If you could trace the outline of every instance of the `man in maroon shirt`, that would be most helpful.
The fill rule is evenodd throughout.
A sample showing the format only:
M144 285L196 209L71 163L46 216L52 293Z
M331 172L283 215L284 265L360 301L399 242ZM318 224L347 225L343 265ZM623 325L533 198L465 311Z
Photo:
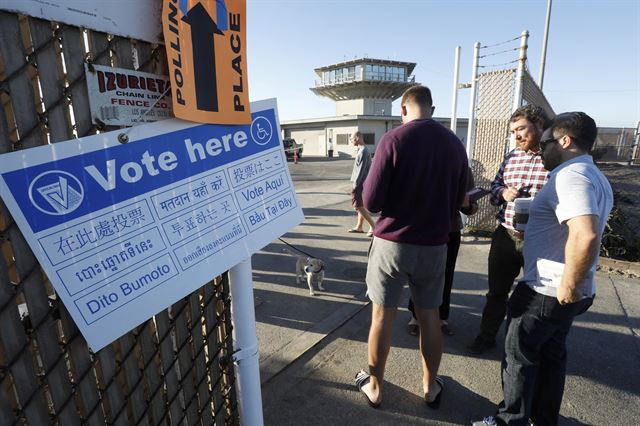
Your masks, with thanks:
M356 375L356 384L371 406L376 407L381 403L383 378L391 341L392 327L404 285L408 283L416 309L420 331L420 347L422 358L424 399L430 407L437 408L445 384L437 374L442 354L442 340L438 309L442 299L447 243L453 215L458 211L464 199L467 180L468 163L463 145L453 132L431 119L434 110L430 90L422 86L414 86L405 92L400 103L403 125L385 134L377 147L373 164L364 185L363 196L364 205L370 212L381 212L376 225L370 253L366 280L369 298L372 302L372 319L368 342L369 373L362 371Z

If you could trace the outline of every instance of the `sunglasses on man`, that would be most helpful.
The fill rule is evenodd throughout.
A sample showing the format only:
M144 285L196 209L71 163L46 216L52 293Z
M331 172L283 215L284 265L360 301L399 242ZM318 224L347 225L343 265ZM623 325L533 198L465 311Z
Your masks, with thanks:
M539 147L541 151L545 149L546 146L554 142L558 142L558 139L560 138L549 138L551 139L541 140L539 143Z

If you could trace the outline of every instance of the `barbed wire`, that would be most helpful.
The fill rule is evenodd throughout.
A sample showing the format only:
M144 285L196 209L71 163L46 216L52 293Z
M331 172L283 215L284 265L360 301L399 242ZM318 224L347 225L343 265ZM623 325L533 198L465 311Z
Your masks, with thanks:
M491 45L481 46L480 45L480 49L483 49L490 48L506 44L516 40L518 40L522 37L520 36L516 36L518 37L501 42L496 43Z
M480 56L479 57L479 58L483 58L487 57L494 56L505 53L516 51L520 49L519 47L515 47L517 48L513 48L500 51L484 55Z
M482 65L478 65L478 68L487 68L503 66L516 63L520 60L517 59L515 60L503 63L498 64Z

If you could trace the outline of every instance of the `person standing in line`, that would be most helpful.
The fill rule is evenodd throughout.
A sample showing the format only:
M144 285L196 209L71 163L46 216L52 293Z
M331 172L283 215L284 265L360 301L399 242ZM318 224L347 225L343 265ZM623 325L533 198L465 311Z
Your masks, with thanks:
M534 199L530 208L524 247L524 275L509 299L508 312L508 327L502 364L502 382L504 398L498 409L498 414L473 423L474 426L493 425L528 425L530 421L537 425L557 425L564 389L566 370L566 339L575 316L582 314L592 305L595 294L595 274L602 235L613 204L612 188L589 154L597 136L597 128L593 119L583 112L571 112L558 115L549 129L545 131L540 142L540 149L545 167L550 171L549 181Z
M517 109L510 118L509 126L511 134L515 137L517 147L506 155L490 187L490 203L501 207L496 217L499 224L493 233L488 260L488 289L480 326L480 332L472 343L466 347L470 354L482 354L496 345L496 336L505 316L507 299L514 282L524 263L522 253L524 233L515 230L513 222L515 198L533 198L547 181L547 172L542 164L538 144L543 131L549 125L549 119L542 108L532 105L527 105Z
M357 148L357 152L350 180L352 184L351 197L352 195L352 205L357 214L357 221L355 226L347 231L351 233L364 233L363 226L365 221L368 223L370 228L367 235L372 236L375 223L370 214L363 205L362 196L363 185L369 171L371 164L371 156L368 149L365 144L361 132L357 131L351 137L351 143Z
M456 212L453 218L447 246L447 251L445 273L445 280L442 303L439 308L439 313L441 329L443 334L449 336L455 335L453 329L449 326L450 300L457 258L461 242L461 232L463 225L460 213ZM410 335L416 336L420 333L414 305L412 298L409 298L408 309L411 314L410 320L407 326L407 330ZM468 196L465 196L460 212L468 216L476 213L478 209L478 205L477 201L471 201ZM471 168L468 171L467 192L475 187L475 184Z
M442 338L438 310L442 300L447 243L452 217L459 209L466 194L468 163L464 147L455 134L431 118L433 113L431 91L425 86L413 86L404 93L401 100L402 125L386 133L377 147L375 161L365 183L363 194L364 205L372 212L380 212L370 250L366 277L367 293L372 303L372 317L368 340L368 373L362 370L356 374L355 384L371 406L378 407L382 401L383 379L391 342L393 324L404 286L408 282L415 305L420 329L420 346L423 374L422 380L424 400L430 408L438 408L445 382L437 375L442 354Z

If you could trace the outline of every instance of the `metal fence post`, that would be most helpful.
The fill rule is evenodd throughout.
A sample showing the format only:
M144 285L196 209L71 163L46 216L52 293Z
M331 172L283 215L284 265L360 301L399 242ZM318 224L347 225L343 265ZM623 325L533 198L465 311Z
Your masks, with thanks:
M525 67L526 59L527 43L529 32L526 30L522 32L521 37L520 51L516 73L514 92L512 111L513 112L522 105ZM509 150L515 149L516 144L515 138L511 134L509 142Z
M552 0L548 0L547 5L546 17L544 33L542 49L541 56L539 78L539 87L541 91L543 89L543 85L545 69L546 56L548 40L550 23L551 12L552 4Z
M477 97L478 64L480 48L480 42L476 42L474 46L474 56L472 70L470 104L468 123L467 145L466 145L468 158L473 158L473 152L475 141L475 116Z
M452 102L452 106L450 128L456 134L457 126L457 107L459 84L459 66L461 50L461 46L457 46L455 50L454 73L453 85Z
M529 34L526 30L522 32L521 37L520 51L516 76L513 104L512 108L512 112L521 106L523 97L523 86L525 66L526 60L527 42Z
M264 422L263 417L260 378L258 344L256 329L254 301L253 293L251 259L248 258L229 270L229 285L231 300L231 312L233 325L234 359L236 366L237 390L240 418L242 425L261 426Z
M640 121L638 121L636 125L635 136L635 140L632 146L631 160L629 163L629 165L635 164L638 161L637 156L638 150L638 146L640 143Z

